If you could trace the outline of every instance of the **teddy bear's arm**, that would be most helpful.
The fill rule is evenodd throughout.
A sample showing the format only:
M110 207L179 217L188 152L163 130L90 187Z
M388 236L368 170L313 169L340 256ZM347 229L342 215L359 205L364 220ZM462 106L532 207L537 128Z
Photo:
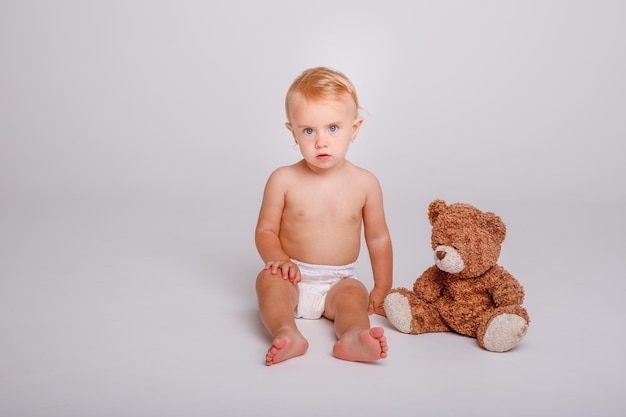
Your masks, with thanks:
M421 276L416 279L413 288L415 294L424 301L432 302L439 298L442 294L443 288L443 284L440 276L441 272L436 266L432 266L424 271Z
M520 305L524 302L524 290L520 283L507 271L503 268L499 266L495 266L492 270L487 273L491 276L489 280L491 282L490 289L491 294L494 301L497 306Z

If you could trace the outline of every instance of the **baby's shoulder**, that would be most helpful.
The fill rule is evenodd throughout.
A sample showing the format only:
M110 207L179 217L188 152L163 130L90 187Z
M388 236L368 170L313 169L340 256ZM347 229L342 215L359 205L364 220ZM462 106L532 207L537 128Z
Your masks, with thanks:
M366 169L350 163L351 176L354 178L358 178L359 180L364 182L377 184L378 180L374 173Z
M282 166L275 169L270 175L268 179L268 183L271 184L285 186L293 182L298 176L298 169L297 165L291 165L287 166Z
M298 169L297 164L293 164L295 165L282 166L277 168L270 174L270 178L284 179L294 177L292 176L297 175Z

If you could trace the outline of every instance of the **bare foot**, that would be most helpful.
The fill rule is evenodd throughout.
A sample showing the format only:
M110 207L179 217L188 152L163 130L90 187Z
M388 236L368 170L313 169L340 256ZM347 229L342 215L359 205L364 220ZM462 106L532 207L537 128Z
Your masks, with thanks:
M363 330L356 330L343 335L334 346L333 352L336 357L344 360L366 362L386 358L388 349L386 338L384 335L384 329L379 327Z
M308 342L302 335L296 332L289 331L276 336L266 355L266 365L269 366L297 356L303 355L308 348Z

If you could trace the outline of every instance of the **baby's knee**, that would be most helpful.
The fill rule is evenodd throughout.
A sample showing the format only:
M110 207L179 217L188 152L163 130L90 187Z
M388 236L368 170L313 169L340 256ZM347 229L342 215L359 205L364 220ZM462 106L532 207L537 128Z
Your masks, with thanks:
M364 284L356 279L346 278L337 285L337 294L343 297L356 298L362 298L367 299L369 296L368 292Z
M261 285L268 281L272 280L275 276L273 276L269 270L264 269L262 270L261 270L257 276L256 282L257 286Z
M280 273L273 274L270 270L264 269L257 275L256 284L257 288L265 286L281 285L290 284L289 280L284 279Z

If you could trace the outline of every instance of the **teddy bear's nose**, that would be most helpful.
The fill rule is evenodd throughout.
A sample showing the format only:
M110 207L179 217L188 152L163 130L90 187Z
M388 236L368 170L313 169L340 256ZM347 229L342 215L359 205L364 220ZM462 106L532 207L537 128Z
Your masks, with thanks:
M440 251L436 251L436 255L439 260L443 260L445 258L446 254L446 252L442 250L438 250Z

